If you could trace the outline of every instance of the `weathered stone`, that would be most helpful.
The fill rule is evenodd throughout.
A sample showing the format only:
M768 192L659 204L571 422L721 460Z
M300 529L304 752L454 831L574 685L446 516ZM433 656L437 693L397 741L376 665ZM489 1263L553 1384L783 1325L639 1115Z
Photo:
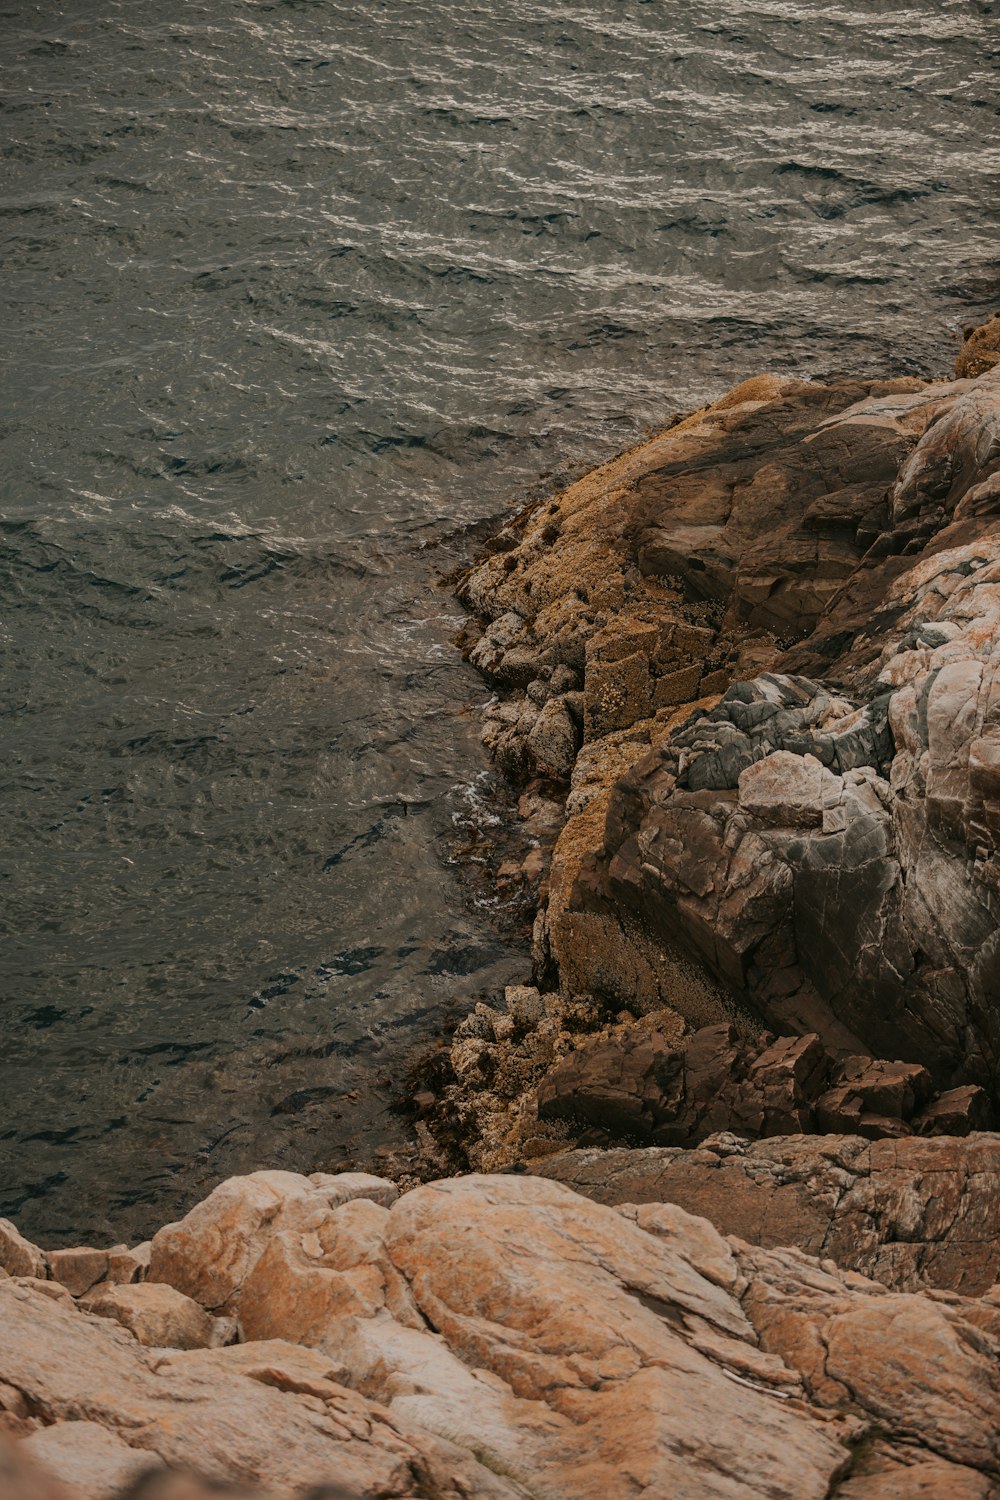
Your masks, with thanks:
M0 1219L0 1268L11 1276L29 1276L45 1279L47 1275L46 1258L42 1250L23 1237L13 1224L5 1219Z
M654 712L658 709L691 701L698 697L702 674L701 664L696 663L666 673L658 677L653 684L651 707Z
M1000 1305L951 1293L894 1295L879 1284L792 1250L754 1248L666 1201L604 1207L540 1177L468 1177L421 1186L386 1206L358 1189L392 1199L388 1183L261 1173L218 1189L167 1238L186 1284L199 1279L214 1304L221 1284L208 1274L217 1262L247 1318L250 1341L227 1348L149 1351L115 1324L8 1279L0 1283L0 1392L17 1432L51 1461L74 1493L107 1495L113 1477L148 1463L191 1471L176 1500L200 1496L195 1482L235 1480L283 1500L330 1481L390 1500L433 1494L439 1500L599 1500L666 1495L702 1500L829 1500L846 1480L922 1467L928 1482L951 1478L955 1494L978 1500L977 1480L1000 1473L995 1426ZM874 1158L888 1149L923 1153L924 1175L957 1143L925 1140L872 1145L857 1141L808 1164L795 1154L817 1143L798 1138L771 1146L771 1162L794 1163L798 1181L833 1206L864 1180L877 1185L867 1204L873 1221L907 1206L912 1179L885 1193L894 1168ZM771 1046L763 1071L784 1070L809 1080L809 1049ZM952 1162L922 1199L928 1232L936 1212L957 1219L946 1178ZM166 1286L113 1284L101 1294L136 1303ZM723 1164L747 1149L726 1136L716 1150L688 1154ZM959 1145L969 1169L987 1144L974 1135ZM820 1159L840 1174L823 1185Z
M24 1450L54 1478L64 1484L76 1500L115 1500L127 1486L160 1464L155 1455L133 1448L99 1423L87 1420L65 1420L44 1428L30 1435L23 1443Z
M72 1500L71 1493L46 1469L32 1459L23 1442L14 1442L0 1424L0 1494L7 1500Z
M131 1332L139 1343L147 1346L189 1349L208 1347L214 1340L214 1320L200 1305L171 1286L159 1283L118 1284L100 1283L81 1298L81 1306L97 1316L113 1319Z
M1000 1278L1000 1135L972 1134L961 1140L945 1138L868 1141L858 1136L794 1136L750 1143L728 1134L708 1138L697 1149L577 1150L542 1160L534 1169L604 1203L670 1202L709 1219L722 1231L766 1248L793 1245L905 1291L928 1285L979 1297Z
M689 1144L721 1130L754 1137L784 1135L796 1130L853 1131L872 1138L913 1133L910 1123L934 1090L928 1072L917 1065L854 1057L835 1063L815 1034L746 1043L731 1025L702 1028L681 1040L671 1040L640 1024L587 1040L554 1063L537 1085L535 1096L538 1118L570 1122L577 1143L590 1145L640 1141L673 1145ZM919 1127L926 1135L935 1131L934 1117L924 1114Z
M484 1469L470 1453L413 1428L405 1433L382 1406L329 1380L304 1380L275 1369L268 1357L231 1375L219 1363L204 1373L168 1362L161 1371L146 1350L117 1326L6 1283L0 1285L0 1377L26 1394L32 1408L45 1423L94 1422L139 1454L145 1464L165 1463L215 1481L247 1481L274 1494L274 1500L291 1500L311 1486L338 1482L359 1494L374 1493L400 1499L424 1492L450 1500L520 1500L518 1489ZM173 1362L229 1354L221 1350L173 1355Z
M147 1275L151 1254L151 1243L147 1241L131 1249L113 1250L108 1252L107 1270L105 1279L110 1282L129 1284L143 1281Z
M914 1128L918 1133L926 1135L964 1136L973 1131L981 1131L989 1128L991 1113L988 1098L983 1089L976 1086L967 1086L942 1093L928 1103L914 1119Z
M473 608L497 620L514 610L536 642L578 670L586 655L587 730L567 811L579 821L554 849L541 955L566 992L593 991L610 1003L673 1004L701 1024L701 995L675 983L684 958L704 966L735 1013L747 1003L781 1032L815 1030L832 1051L897 1057L928 1067L939 1087L1000 1089L1000 928L1000 726L1000 604L1000 380L992 364L993 325L968 339L962 372L984 351L974 380L749 384L595 472L508 528L510 550L471 570L464 594ZM654 736L643 719L682 692L726 691ZM862 1107L867 1129L884 1129L898 1114ZM621 737L634 733L649 751L622 746Z
M361 1197L384 1204L393 1201L397 1191L392 1183L363 1173L348 1173L335 1176L316 1174L309 1178L283 1171L263 1171L224 1182L182 1221L164 1227L153 1237L148 1282L167 1281L211 1311L227 1313L238 1310L242 1288L276 1231L285 1228L304 1233L325 1222L334 1208Z
M528 735L527 746L539 774L560 778L568 778L573 766L581 738L576 724L564 701L559 698L552 698L543 706Z
M108 1252L87 1246L50 1251L47 1257L50 1277L63 1285L75 1296L81 1296L99 1282L105 1279L108 1267Z
M585 682L585 725L587 738L595 738L629 726L634 722L648 717L651 711L652 693L649 656L635 654L611 661L588 659Z

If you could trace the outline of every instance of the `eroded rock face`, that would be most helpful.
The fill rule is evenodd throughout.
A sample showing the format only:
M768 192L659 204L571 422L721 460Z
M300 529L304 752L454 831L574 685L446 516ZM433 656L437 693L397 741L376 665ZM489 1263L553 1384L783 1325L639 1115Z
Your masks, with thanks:
M240 1310L246 1341L226 1348L150 1350L110 1320L91 1316L69 1297L46 1297L35 1283L0 1280L0 1423L71 1493L102 1493L100 1486L148 1465L259 1487L277 1500L330 1480L356 1495L445 1500L601 1500L674 1496L700 1500L823 1500L866 1493L891 1495L906 1474L930 1497L985 1496L1000 1472L1000 1302L956 1293L900 1292L800 1252L747 1244L671 1202L635 1202L613 1209L540 1177L473 1176L428 1184L396 1198L390 1184L369 1178L366 1198L356 1174L313 1181L287 1173L261 1173L225 1183L184 1220L154 1238L152 1266L202 1293L205 1316L224 1302ZM857 1143L874 1177L880 1144ZM862 1165L847 1152L843 1174L860 1181ZM892 1143L940 1152L946 1142Z
M935 1095L929 1073L921 1065L854 1057L834 1061L815 1033L777 1038L766 1036L751 1044L741 1041L733 1025L703 1028L672 1044L661 1032L631 1025L583 1043L547 1070L534 1092L540 1120L560 1119L591 1127L588 1144L644 1139L657 1144L688 1144L720 1130L755 1137L821 1130L834 1133L847 1130L869 1137L967 1133L992 1123L985 1091L973 1087Z
M792 1245L904 1291L925 1287L977 1296L989 1293L1000 1277L1000 1136L983 1133L960 1139L866 1141L856 1136L795 1136L752 1143L727 1133L707 1139L697 1148L578 1149L537 1162L534 1170L602 1203L670 1202L712 1221L721 1231L766 1248Z
M1000 387L990 324L966 342L959 381L819 384L753 382L591 475L506 529L499 551L470 571L463 597L488 625L489 649L472 657L515 695L493 711L504 716L504 763L522 772L537 769L530 738L540 703L565 694L584 739L570 774L569 819L554 852L535 960L544 979L643 1009L670 1004L697 1022L708 1018L677 965L691 958L719 985L720 1004L747 1005L780 1031L817 1032L831 1049L900 1058L929 1068L938 1087L981 1085L997 1094L1000 1069Z

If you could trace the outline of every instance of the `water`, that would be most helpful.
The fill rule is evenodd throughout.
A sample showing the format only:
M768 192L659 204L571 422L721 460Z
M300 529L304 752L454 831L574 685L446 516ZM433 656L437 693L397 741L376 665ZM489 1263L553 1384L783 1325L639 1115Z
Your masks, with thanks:
M470 528L538 479L606 456L660 421L758 370L940 373L950 367L959 326L997 304L997 6L965 0L797 5L780 0L607 0L481 5L350 0L88 0L0 5L4 37L2 194L6 371L2 437L2 1046L0 1209L44 1241L142 1235L227 1173L265 1164L338 1165L394 1134L389 1088L447 1010L525 972L524 951L454 864L455 833L491 803L474 710L486 690L451 648L458 611L434 578L470 552Z

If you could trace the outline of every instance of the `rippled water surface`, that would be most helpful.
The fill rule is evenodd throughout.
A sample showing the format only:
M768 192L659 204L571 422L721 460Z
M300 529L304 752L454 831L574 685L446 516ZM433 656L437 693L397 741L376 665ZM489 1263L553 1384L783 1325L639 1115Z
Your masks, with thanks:
M594 4L298 0L66 0L2 5L5 391L2 436L2 1043L0 1208L41 1238L142 1234L225 1173L264 1164L335 1165L392 1135L386 1086L447 1010L525 971L524 954L451 861L456 832L490 800L473 711L486 690L451 648L458 611L434 578L469 552L469 531L544 473L605 457L672 413L757 370L944 372L954 357L955 331L997 302L997 7L968 0L795 5L781 0L594 0Z

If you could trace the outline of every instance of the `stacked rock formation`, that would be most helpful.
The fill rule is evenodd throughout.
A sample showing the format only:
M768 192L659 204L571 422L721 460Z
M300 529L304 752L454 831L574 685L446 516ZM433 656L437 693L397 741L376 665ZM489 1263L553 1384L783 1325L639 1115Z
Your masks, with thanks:
M226 1181L179 1223L160 1229L148 1247L103 1268L137 1280L103 1282L73 1298L92 1250L47 1256L5 1227L0 1284L0 1424L15 1444L0 1453L0 1472L52 1499L105 1500L148 1471L187 1470L205 1483L231 1481L283 1500L329 1482L336 1494L417 1500L597 1500L673 1496L690 1500L902 1500L988 1500L1000 1475L1000 1305L953 1223L943 1234L921 1185L933 1173L939 1199L1000 1166L999 1138L972 1136L963 1142L913 1142L926 1158L885 1162L898 1214L910 1195L922 1203L923 1256L913 1212L909 1259L878 1253L878 1212L855 1191L855 1214L866 1212L873 1279L804 1253L728 1236L670 1201L603 1206L550 1179L498 1176L437 1181L400 1196L390 1182L358 1174L303 1177L277 1170ZM828 1160L854 1181L882 1170L873 1144L864 1163L841 1141ZM772 1175L804 1179L795 1144L770 1156ZM827 1215L844 1229L847 1208Z
M672 1046L662 1034L628 1026L583 1043L546 1071L536 1090L538 1118L587 1122L592 1143L630 1137L661 1144L687 1144L722 1130L753 1138L800 1132L855 1132L869 1138L968 1133L969 1129L990 1124L985 1091L971 1086L935 1095L929 1072L919 1065L854 1057L833 1061L815 1032L801 1037L766 1038L752 1046L741 1043L733 1026L700 1028Z

